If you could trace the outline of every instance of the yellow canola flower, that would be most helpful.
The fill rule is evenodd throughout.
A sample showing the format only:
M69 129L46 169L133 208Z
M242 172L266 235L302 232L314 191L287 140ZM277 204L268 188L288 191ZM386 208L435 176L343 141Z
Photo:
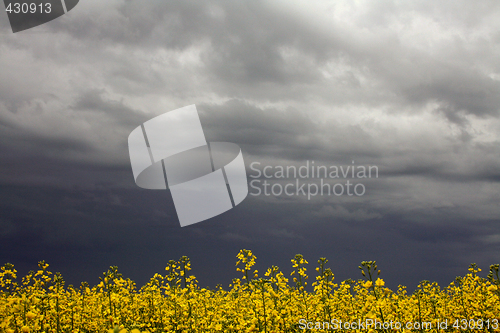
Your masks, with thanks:
M367 313L366 318L372 319L376 319L376 315L372 312L371 311Z
M185 332L287 332L303 329L300 319L308 317L312 321L326 318L342 318L343 322L357 322L358 316L378 321L431 322L434 328L440 319L453 323L456 317L469 316L475 318L500 318L500 312L496 266L491 265L489 278L478 277L478 266L446 287L423 280L414 292L410 294L403 285L394 290L386 288L384 279L376 278L372 281L360 280L347 280L335 285L333 271L326 266L326 259L320 259L320 266L311 272L314 288L306 288L307 271L304 266L308 262L299 254L291 262L293 272L289 280L277 266L263 270L266 279L253 278L260 273L254 267L256 257L248 250L241 250L236 267L240 277L232 279L228 289L219 285L215 289L199 287L196 277L187 273L191 265L188 257L166 262L167 276L156 274L142 287L137 287L133 281L124 277L115 268L102 275L101 288L83 283L76 287L66 284L59 274L53 276L53 284L43 284L48 272L38 276L33 273L19 281L8 273L14 271L11 264L0 268L0 333L45 332L55 332L59 326L59 332L108 332L112 333ZM365 278L379 272L372 262L364 263ZM463 308L463 303L467 303L467 315ZM180 276L184 270L186 279Z
M31 320L35 318L36 317L36 313L35 315L34 313L30 311L31 312L26 313L26 317Z
M375 285L378 287L382 287L385 286L385 282L380 278L377 278L376 283L375 281Z
M366 281L363 285L364 288L368 289L372 287L373 285L374 284L370 281Z

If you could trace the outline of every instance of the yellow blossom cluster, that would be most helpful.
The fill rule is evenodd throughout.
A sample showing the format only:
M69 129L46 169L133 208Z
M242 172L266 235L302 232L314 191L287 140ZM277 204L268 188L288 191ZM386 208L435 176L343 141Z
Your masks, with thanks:
M487 278L478 277L480 269L473 263L464 277L459 277L444 289L434 282L422 281L411 295L401 285L396 291L386 288L375 261L364 261L359 267L364 278L356 281L348 280L335 284L332 270L326 267L328 260L322 257L318 261L314 281L308 291L307 261L299 253L292 261L291 281L277 266L272 266L260 278L257 270L252 271L257 257L249 250L241 250L237 256L237 272L243 273L241 278L234 278L227 291L219 286L215 289L201 288L194 276L190 275L191 265L188 257L169 261L164 275L156 274L141 289L131 280L123 277L114 265L100 277L100 283L92 287L84 282L79 287L67 286L60 273L53 273L48 270L49 265L42 261L38 265L38 270L30 272L19 281L13 265L6 264L0 268L0 333L39 332L108 332L112 333L177 332L303 332L307 329L317 331L333 331L332 326L325 328L324 323L350 323L370 320L375 323L399 322L430 323L425 332L463 332L463 320L472 321L474 328L467 322L466 331L491 332L500 329L500 296L499 265L492 265ZM401 332L422 331L421 328L408 329L403 327ZM375 329L362 327L358 331L371 332ZM438 324L445 322L449 324L445 330ZM390 332L385 327L377 331ZM311 326L319 323L323 323L322 327Z

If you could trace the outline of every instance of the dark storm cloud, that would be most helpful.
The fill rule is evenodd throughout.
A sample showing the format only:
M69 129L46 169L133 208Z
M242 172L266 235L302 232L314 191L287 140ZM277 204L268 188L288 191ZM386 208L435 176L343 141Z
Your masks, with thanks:
M113 123L132 129L147 120L146 116L142 115L136 110L132 109L121 101L108 100L102 95L105 95L105 91L101 90L88 90L90 91L83 92L77 99L75 103L72 107L72 109L86 112L92 112L104 115L107 117L112 119Z
M372 21L377 29L372 33L363 31L361 26L350 30L333 20L331 30L322 30L289 10L276 10L264 2L231 3L153 2L145 4L125 2L116 10L115 15L104 16L104 20L99 23L113 28L97 30L105 36L90 34L91 38L105 41L109 39L127 45L141 45L147 48L185 49L208 40L209 46L201 56L207 78L212 81L218 93L241 96L241 90L250 91L258 98L302 98L313 92L335 103L352 103L343 97L344 93L358 92L357 100L380 104L383 99L420 104L436 101L442 104L439 108L451 121L459 122L456 115L463 111L480 116L491 115L498 116L500 101L500 83L489 76L484 66L494 71L499 66L498 60L476 55L481 52L495 52L489 43L499 38L493 34L486 34L468 43L469 36L462 36L460 32L443 39L442 44L423 51L411 40L380 25L379 18L386 23L396 20L401 13L395 8L384 14L388 4L370 4L370 16L363 25L369 26ZM470 17L443 20L440 16L446 12L446 6L435 5L434 11L415 4L417 14L414 20L426 15L430 22L435 22L446 33L455 26L466 23L473 29L480 26L482 22L470 21ZM340 80L325 80L320 72L329 61L344 71ZM361 83L362 76L381 84L379 91ZM488 18L489 7L485 6L481 9ZM78 29L87 33L93 29ZM117 20L124 25L116 25ZM395 92L397 97L390 97Z
M418 176L445 181L466 182L482 180L486 181L498 179L500 167L500 148L492 144L465 144L454 152L444 151L437 152L424 148L420 151L406 152L399 152L396 156L392 156L388 163L380 163L382 156L396 153L390 150L396 147L375 147L372 143L376 138L361 127L340 125L333 123L316 124L313 117L296 109L280 110L273 108L260 108L238 100L231 100L222 105L200 105L199 109L202 123L206 130L207 140L235 142L241 145L256 158L272 158L285 159L292 163L296 161L313 160L338 164L342 163L347 164L352 160L381 165L385 177ZM476 160L473 166L467 159L468 155Z
M298 135L308 135L313 136L317 128L311 119L306 115L295 109L290 109L282 112L272 108L260 108L238 100L233 100L221 105L200 105L199 110L202 123L207 128L206 135L209 140L224 140L252 146L272 145L276 145L285 149L288 145L296 148L299 140Z
M360 127L355 125L344 125L333 122L320 122L315 118L315 114L292 107L283 110L273 107L259 107L240 100L231 100L221 105L207 105L201 104L199 107L202 123L206 128L207 139L213 141L219 140L239 143L245 147L249 153L263 157L270 157L300 161L309 159L328 160L335 158L340 162L346 162L355 157L367 156L372 157L381 154L370 147L371 136Z
M490 43L497 38L493 33L475 38L462 34L461 25L466 21L468 26L478 29L488 21L490 10L487 6L476 11L483 11L485 22L470 21L468 17L442 18L448 9L438 4L430 9L420 5L404 6L399 10L388 3L374 3L367 7L369 15L361 25L347 29L347 25L331 20L331 26L322 27L303 18L291 10L278 10L263 2L233 3L208 2L202 4L191 2L165 2L153 1L146 3L127 1L116 7L96 7L95 12L102 11L99 21L91 21L92 15L76 17L72 24L62 20L52 26L68 30L73 37L103 48L110 41L129 47L139 47L153 52L159 49L186 50L194 46L202 46L200 57L200 72L210 84L210 89L222 95L243 97L242 92L251 93L253 98L277 100L287 98L292 100L314 95L334 104L351 103L355 100L379 105L391 101L398 106L410 103L419 107L425 103L438 102L437 112L442 112L451 122L464 123L461 113L498 116L500 82L487 75L498 67L498 60L481 55L488 51L495 52ZM378 20L388 24L400 21L400 14L408 15L405 10L415 10L410 22L424 19L437 26L436 42L429 36L430 47L422 50L422 33L418 33L416 42L405 35L410 28L403 26L399 32L385 27ZM161 76L144 80L145 70L139 63L114 73L153 86L165 83ZM338 73L331 79L326 79L322 73L329 63ZM372 32L364 30L368 25L377 28ZM455 34L448 31L455 27L459 28Z
M294 253L303 253L312 264L320 256L328 257L338 278L358 278L358 261L377 259L390 284L414 284L423 279L437 279L445 283L464 272L470 262L476 261L484 268L495 261L500 241L499 217L500 161L499 134L500 79L498 2L473 3L465 1L396 3L391 1L343 2L108 1L86 1L53 22L15 35L7 34L6 17L0 17L0 196L0 259L32 268L37 260L46 259L72 281L91 279L114 263L142 283L155 272L162 272L166 261L188 254L201 284L230 283L237 251L243 247L254 249L261 271L274 263L287 270ZM380 178L366 180L366 197L297 197L249 196L240 206L222 215L187 228L180 228L169 192L143 190L135 187L128 158L127 138L131 130L158 114L196 103L207 140L234 142L241 146L247 167L255 160L263 165L303 165L307 160L326 165L378 165Z

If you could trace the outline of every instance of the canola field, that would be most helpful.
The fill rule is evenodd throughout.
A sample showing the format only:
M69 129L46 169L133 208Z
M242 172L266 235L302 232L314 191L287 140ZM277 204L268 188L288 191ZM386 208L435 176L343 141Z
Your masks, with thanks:
M196 278L190 274L191 264L187 257L169 261L164 274L155 274L146 285L139 288L133 281L122 276L114 265L103 274L98 285L90 286L85 282L78 286L66 285L60 273L50 273L48 264L40 262L37 270L18 280L14 265L6 264L0 268L0 332L12 333L25 332L117 332L121 333L164 332L401 332L488 332L500 331L500 298L499 265L491 265L487 278L478 277L480 269L473 263L464 277L458 277L449 286L441 287L436 283L422 281L414 292L409 294L403 285L393 290L386 288L375 261L361 262L359 280L336 282L325 258L320 258L315 266L311 267L301 254L290 260L294 271L287 277L274 265L262 274L253 268L256 258L250 250L242 250L237 254L236 270L239 277L234 279L227 290L219 286L214 290L199 287Z

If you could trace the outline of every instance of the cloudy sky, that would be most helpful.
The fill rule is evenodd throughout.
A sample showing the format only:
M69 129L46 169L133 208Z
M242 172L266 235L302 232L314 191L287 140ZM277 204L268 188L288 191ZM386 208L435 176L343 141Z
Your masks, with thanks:
M405 284L412 290L421 279L447 284L467 272L468 264L476 262L486 276L489 265L500 262L500 16L499 1L298 1L165 1L83 0L69 13L49 23L13 34L6 13L0 13L0 263L13 262L22 273L35 268L38 261L45 260L70 283L98 283L98 276L111 265L117 265L124 275L142 284L156 272L163 273L168 260L186 255L192 259L193 271L202 286L228 285L238 274L234 266L239 248L253 249L260 272L274 264L289 274L291 257L300 252L309 260L311 275L318 257L327 257L337 280L362 278L357 267L362 260L376 260L389 287ZM128 134L145 121L163 113L196 103L207 141L229 141L240 145L249 175L256 175L249 164L299 166L314 161L317 166L377 165L379 178L350 180L365 185L364 196L282 196L249 195L237 208L203 222L181 229L170 192L139 189L133 179L127 145ZM291 179L269 179L270 184L283 184Z

